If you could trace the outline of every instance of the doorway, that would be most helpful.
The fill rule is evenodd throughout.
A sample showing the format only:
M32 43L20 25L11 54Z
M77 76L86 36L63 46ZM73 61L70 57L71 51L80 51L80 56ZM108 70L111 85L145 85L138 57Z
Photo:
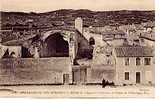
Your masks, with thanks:
M64 74L63 77L63 83L65 84L69 84L69 74Z
M141 77L140 72L136 72L136 83L140 83L141 79L140 80Z
M82 68L79 68L81 69L77 69L73 71L73 83L76 84L85 84L87 80L87 69L85 68L86 69Z

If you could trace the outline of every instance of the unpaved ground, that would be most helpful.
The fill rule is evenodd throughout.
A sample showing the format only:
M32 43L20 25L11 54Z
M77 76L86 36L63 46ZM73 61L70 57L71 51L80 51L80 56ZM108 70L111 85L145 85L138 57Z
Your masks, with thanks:
M153 97L154 96L155 98L155 86L140 85L126 86L109 87L107 86L106 88L102 88L102 86L98 85L56 85L58 86L50 85L24 85L22 86L0 86L0 96L5 96L10 97L15 96L26 97L24 96L32 97L30 96L37 97L43 96L62 97L85 97L83 96L92 97L102 97L100 96L109 97L117 97L115 96L122 97L132 97L136 95L136 96L141 97L149 97L149 96Z
M124 89L129 88L155 88L155 85L135 85L121 86L107 86L104 88L103 89L101 85L18 85L20 86L16 85L18 86L0 86L0 89L6 89L4 88L8 89L19 90L23 89L28 90L35 89L33 90L46 89L84 89L82 88L87 89L100 89L98 90L105 89L110 89L108 88L113 89L122 89L126 88Z

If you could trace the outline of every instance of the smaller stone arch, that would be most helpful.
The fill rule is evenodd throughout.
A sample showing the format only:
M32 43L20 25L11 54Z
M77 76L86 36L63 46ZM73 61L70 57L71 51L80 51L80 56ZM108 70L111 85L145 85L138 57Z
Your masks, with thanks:
M92 37L90 37L89 40L89 45L95 45L95 39Z

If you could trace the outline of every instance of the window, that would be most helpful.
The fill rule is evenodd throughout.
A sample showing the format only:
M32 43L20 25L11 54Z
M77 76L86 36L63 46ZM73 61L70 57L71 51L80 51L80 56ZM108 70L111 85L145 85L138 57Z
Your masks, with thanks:
M146 65L150 65L151 63L151 58L144 58L144 64Z
M125 72L125 80L129 80L129 72Z
M129 58L125 58L125 65L129 65Z
M137 58L136 59L136 65L140 65L141 63L141 61L139 57Z

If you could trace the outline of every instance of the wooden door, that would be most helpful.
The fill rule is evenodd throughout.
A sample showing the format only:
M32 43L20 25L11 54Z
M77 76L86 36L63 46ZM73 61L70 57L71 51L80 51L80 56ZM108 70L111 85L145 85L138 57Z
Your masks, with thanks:
M63 77L63 83L65 84L69 84L69 74L64 74Z
M79 70L76 70L71 73L73 73L72 77L73 75L73 83L76 84L80 82L80 75Z
M86 69L81 69L80 72L80 82L83 84L87 83L86 82L87 77L86 73L87 75Z
M136 83L140 83L141 79L141 77L140 72L136 72Z
M78 84L82 84L86 83L87 77L87 69L76 69L78 70L74 70L72 74L73 74L73 83Z

